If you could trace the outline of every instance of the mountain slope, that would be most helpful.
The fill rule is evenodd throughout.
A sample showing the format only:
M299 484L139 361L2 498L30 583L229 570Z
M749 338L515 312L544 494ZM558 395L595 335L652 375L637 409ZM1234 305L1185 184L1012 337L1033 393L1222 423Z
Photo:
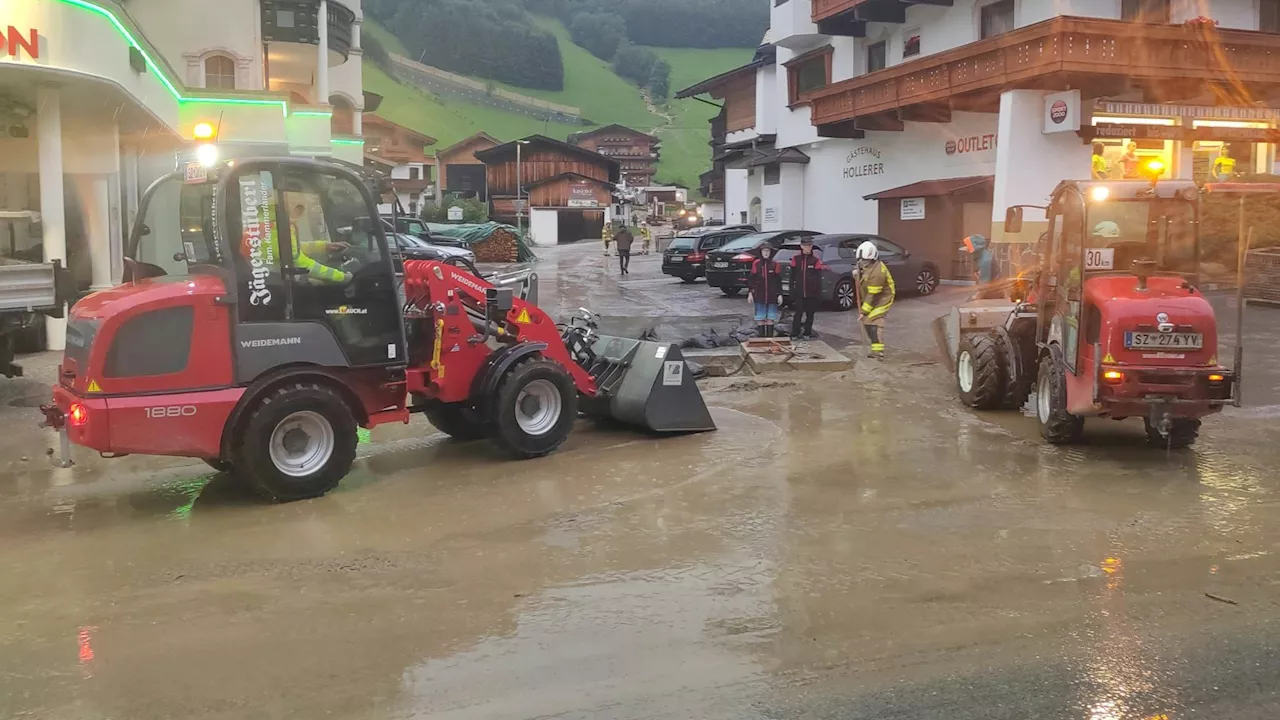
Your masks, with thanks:
M645 132L655 132L664 141L657 181L697 188L699 174L710 168L709 119L719 111L698 101L673 101L669 107L650 110L640 89L614 74L610 66L571 42L567 31L557 19L536 15L536 24L557 36L565 69L565 89L560 91L537 90L481 80L521 94L580 108L589 126L547 122L525 113L513 112L455 98L445 99L394 79L367 58L364 67L365 88L384 97L378 115L439 139L435 149L442 149L481 130L506 141L538 132L559 139L600 125L617 123ZM684 49L656 47L651 49L672 65L671 87L676 90L749 61L753 49ZM404 54L403 45L390 33L367 17L362 32L377 39L389 53Z

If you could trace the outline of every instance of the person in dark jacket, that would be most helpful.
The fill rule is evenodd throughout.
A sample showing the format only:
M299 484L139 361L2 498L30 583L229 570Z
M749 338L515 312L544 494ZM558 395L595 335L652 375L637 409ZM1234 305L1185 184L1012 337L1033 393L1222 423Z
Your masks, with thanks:
M774 249L766 244L760 251L761 257L753 262L748 279L748 301L754 303L754 315L759 337L773 337L776 323L779 318L779 302L781 295L781 269L778 263L772 259Z
M629 227L623 226L619 232L613 238L616 244L620 267L621 274L625 275L629 273L629 267L630 253L634 238Z
M812 339L818 337L813 328L815 313L819 309L822 299L822 275L826 267L822 262L820 254L815 252L812 237L806 237L801 240L801 252L792 257L790 263L791 290L790 294L791 304L794 310L791 333L792 339Z

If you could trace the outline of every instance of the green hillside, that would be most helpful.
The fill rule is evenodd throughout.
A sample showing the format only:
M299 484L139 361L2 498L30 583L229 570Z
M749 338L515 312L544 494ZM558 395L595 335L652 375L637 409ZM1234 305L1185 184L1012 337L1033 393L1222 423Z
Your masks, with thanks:
M447 100L417 88L399 82L368 60L364 63L364 88L384 96L378 115L437 138L437 150L482 130L505 141L537 133L561 139L599 125L617 123L645 132L655 132L664 142L657 181L697 188L699 174L710 168L709 120L718 110L698 101L674 101L656 114L649 110L640 89L614 74L610 66L571 42L567 31L557 19L536 17L537 24L557 36L565 69L565 89L560 91L535 90L497 83L493 85L529 96L580 108L584 117L596 125L584 126L545 122L526 115L451 98ZM674 91L749 61L752 49L680 49L650 48L672 65L671 87ZM389 53L405 54L399 39L367 17L362 32L377 38Z

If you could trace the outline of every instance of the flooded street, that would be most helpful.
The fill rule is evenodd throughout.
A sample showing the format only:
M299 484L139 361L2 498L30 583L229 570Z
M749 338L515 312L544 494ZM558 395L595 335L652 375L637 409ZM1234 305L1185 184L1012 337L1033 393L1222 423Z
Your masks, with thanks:
M516 463L497 460L486 443L450 443L418 417L409 427L377 428L352 474L327 498L267 506L191 460L78 458L75 469L53 469L44 454L51 441L21 399L39 394L36 380L11 381L0 453L0 718L82 719L389 718L1070 718L1084 720L1278 717L1280 656L1278 440L1269 385L1258 385L1254 405L1211 418L1194 450L1169 452L1147 448L1140 423L1089 422L1087 445L1058 448L1042 444L1033 420L1016 413L978 414L963 408L933 354L926 324L958 291L946 288L940 297L902 301L889 335L890 359L842 372L709 379L702 389L720 430L710 434L660 439L582 421L566 446L548 458ZM541 266L543 307L560 319L584 304L606 315L605 331L731 324L747 303L658 275L656 256L637 258L626 281L592 248L553 249ZM817 325L834 346L856 341L856 317L827 312Z

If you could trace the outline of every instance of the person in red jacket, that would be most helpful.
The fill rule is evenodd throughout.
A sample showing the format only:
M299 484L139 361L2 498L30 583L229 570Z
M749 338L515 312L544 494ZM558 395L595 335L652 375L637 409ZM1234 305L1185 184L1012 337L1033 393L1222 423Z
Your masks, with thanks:
M754 303L754 313L759 337L773 337L776 323L779 318L779 302L781 295L781 269L778 263L772 259L774 251L772 247L766 244L760 250L761 257L753 262L748 281L748 301Z
M821 305L822 297L822 275L826 268L821 259L821 255L815 252L812 237L806 237L801 240L801 252L790 259L790 300L794 310L791 333L792 339L815 339L817 335L813 329L815 314Z

